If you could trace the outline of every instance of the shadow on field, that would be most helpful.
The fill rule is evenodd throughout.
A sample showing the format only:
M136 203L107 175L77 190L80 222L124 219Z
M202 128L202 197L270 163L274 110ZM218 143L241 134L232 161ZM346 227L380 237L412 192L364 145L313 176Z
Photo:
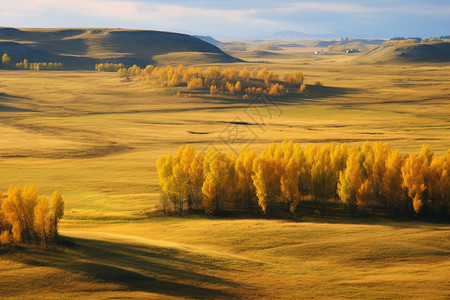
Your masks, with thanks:
M282 105L304 103L312 103L310 102L318 103L324 99L346 95L357 92L357 89L351 88L316 85L309 85L304 93L300 94L296 91L291 91L283 96L275 96L271 97L272 101L277 105ZM203 99L200 103L238 104L242 104L242 107L245 107L252 102L254 96L250 96L249 100L243 100L241 96L232 96L219 94L213 95L205 91L193 91L189 92L182 92L182 94L190 94ZM232 108L238 108L237 106Z
M303 95L302 93L300 96L301 98L308 99L317 99L328 98L345 95L357 92L359 90L354 88L336 87L332 86L312 85L308 85L306 90Z
M0 112L33 112L33 110L24 109L11 106L4 105L0 104Z
M30 98L19 96L17 96L5 93L0 92L0 102L5 102L9 103L11 102L15 102L18 100L26 100ZM12 106L8 105L0 104L0 112L31 112L34 110L19 108Z
M52 267L84 275L90 280L97 282L111 283L119 285L119 290L139 291L165 295L200 299L209 298L232 298L233 294L221 290L237 286L237 284L218 277L203 274L214 270L227 269L227 261L181 250L147 245L139 245L87 239L65 237L62 246L68 250L46 250L38 248L29 249L21 260L28 265ZM213 285L221 288L217 290L209 287Z
M4 101L21 100L26 100L31 98L26 97L13 95L1 92L0 93L0 101Z

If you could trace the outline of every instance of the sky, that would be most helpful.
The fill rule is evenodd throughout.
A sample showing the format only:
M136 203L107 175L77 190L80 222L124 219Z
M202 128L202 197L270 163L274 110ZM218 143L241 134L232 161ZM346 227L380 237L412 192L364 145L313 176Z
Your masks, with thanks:
M207 0L161 1L157 0L6 0L0 0L0 26L9 27L69 27L122 28L161 30L211 36L220 39L244 39L264 37L280 31L296 31L312 34L327 34L336 33L342 37L364 37L373 38L382 37L387 38L400 36L411 37L433 37L450 34L450 0L353 0L303 1L281 0L274 1L238 0L219 1Z

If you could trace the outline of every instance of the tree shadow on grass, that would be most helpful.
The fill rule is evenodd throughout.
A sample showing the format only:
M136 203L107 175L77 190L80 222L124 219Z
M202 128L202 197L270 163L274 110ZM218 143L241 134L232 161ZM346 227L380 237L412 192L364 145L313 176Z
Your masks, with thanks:
M1 103L7 103L16 102L19 100L29 100L30 98L19 96L17 96L1 92L0 91L0 112L32 112L33 110L18 108L13 106L2 104Z
M5 101L22 100L28 100L31 98L26 97L13 95L1 92L0 93L0 101Z
M20 108L15 107L6 105L0 104L0 112L33 112L33 110L26 109Z
M296 91L292 91L282 96L269 96L274 105L284 105L304 103L320 103L323 99L338 97L357 92L357 89L351 88L327 86L315 85L309 85L304 93L300 94ZM207 91L197 91L183 92L181 94L189 94L202 99L200 103L233 104L240 104L244 107L246 107L254 101L259 95L255 96L250 96L248 100L243 100L241 95L234 95L218 94L212 95ZM239 106L235 106L232 108L239 108Z
M61 269L86 276L94 281L117 284L121 286L126 290L154 293L165 295L201 299L233 298L235 296L229 292L230 288L237 287L237 283L212 275L207 274L228 268L227 259L215 258L182 250L148 245L140 245L69 237L65 237L61 245L69 250L64 251L56 249L48 250L37 248L29 248L20 260L28 265L43 266Z

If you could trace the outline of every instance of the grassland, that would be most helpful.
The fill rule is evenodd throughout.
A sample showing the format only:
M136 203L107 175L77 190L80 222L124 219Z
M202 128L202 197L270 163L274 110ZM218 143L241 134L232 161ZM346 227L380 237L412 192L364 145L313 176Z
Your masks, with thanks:
M299 223L271 220L219 220L188 218L156 218L148 221L135 223L113 223L66 221L61 232L66 238L66 250L45 251L40 249L31 249L19 254L3 255L0 276L1 287L4 297L35 298L37 293L44 298L86 298L93 297L97 299L116 298L244 298L252 297L271 299L368 298L447 299L449 287L449 230L447 225L377 221L366 224L348 224L312 222L307 221Z
M170 298L174 297L201 298L390 298L445 299L450 296L449 225L381 220L345 220L323 217L315 219L303 218L302 222L252 219L229 220L198 217L174 218L150 217L160 203L155 163L158 156L176 150L180 145L193 144L199 151L211 145L224 150L237 151L246 146L258 151L271 142L290 139L303 144L335 141L353 143L369 140L384 140L404 151L418 151L423 143L429 143L435 152L441 154L450 147L450 66L435 64L364 65L352 63L355 55L314 55L311 48L277 50L269 57L255 57L256 49L238 54L248 62L234 64L238 68L268 67L281 73L299 69L305 74L308 89L304 95L290 94L273 102L271 114L256 115L250 102L237 97L214 96L201 92L186 92L184 88L156 89L136 81L125 81L112 74L83 71L0 71L0 190L5 191L9 185L34 183L44 195L56 189L62 191L66 204L66 214L60 227L67 244L50 252L36 248L1 255L0 290L5 298L71 298ZM314 86L320 80L325 86ZM261 119L265 125L255 124Z

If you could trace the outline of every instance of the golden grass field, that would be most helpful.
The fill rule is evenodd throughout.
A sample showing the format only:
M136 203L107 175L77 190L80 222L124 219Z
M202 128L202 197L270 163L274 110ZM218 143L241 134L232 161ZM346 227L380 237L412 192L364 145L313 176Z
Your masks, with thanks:
M109 73L89 71L0 71L0 190L5 192L11 184L35 184L42 194L50 195L55 189L60 190L66 203L66 212L59 228L66 244L51 250L36 248L0 255L0 294L2 298L94 298L99 299L122 298L243 298L290 299L351 298L448 299L450 295L450 228L449 223L403 222L386 219L345 219L325 217L304 217L300 222L258 219L231 219L190 216L181 218L155 216L152 212L159 207L159 193L155 162L158 156L173 152L181 145L189 144L202 151L211 144L220 149L238 151L246 145L257 152L271 142L291 139L304 145L309 143L385 141L405 152L416 152L427 142L438 155L450 148L450 66L443 64L357 64L353 60L358 54L313 55L314 48L303 48L278 51L261 56L251 48L244 52L231 53L248 62L231 64L235 68L267 67L282 74L299 68L304 73L308 87L306 94L275 98L270 114L255 115L254 106L238 97L214 96L201 92L187 92L185 88L153 88L136 80L127 81ZM182 56L173 53L169 59L182 62ZM314 86L315 81L321 81L324 86ZM259 119L264 125L255 124Z

